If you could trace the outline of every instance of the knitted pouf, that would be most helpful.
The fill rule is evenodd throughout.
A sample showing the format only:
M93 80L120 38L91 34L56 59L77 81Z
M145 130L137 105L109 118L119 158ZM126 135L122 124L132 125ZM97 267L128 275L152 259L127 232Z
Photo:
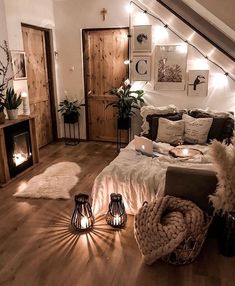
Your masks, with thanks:
M135 227L134 231L136 240L144 260L145 264L151 264L161 257L170 253L188 236L196 235L204 225L204 216L203 211L190 201L184 200L170 196L165 196L154 201L148 204L143 205L135 216Z

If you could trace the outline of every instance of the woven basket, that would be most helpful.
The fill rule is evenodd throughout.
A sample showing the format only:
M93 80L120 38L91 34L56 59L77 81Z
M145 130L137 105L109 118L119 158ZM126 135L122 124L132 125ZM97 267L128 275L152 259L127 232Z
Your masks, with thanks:
M204 214L205 221L205 225L204 226L195 236L189 235L174 251L167 255L161 258L164 262L171 264L178 265L182 265L192 263L196 258L200 252L206 237L208 229L212 221L213 217L209 216L206 214Z

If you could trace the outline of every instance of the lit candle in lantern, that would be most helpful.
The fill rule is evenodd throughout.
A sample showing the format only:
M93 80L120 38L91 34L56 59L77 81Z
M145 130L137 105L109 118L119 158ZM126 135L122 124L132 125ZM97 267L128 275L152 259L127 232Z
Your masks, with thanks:
M89 201L89 196L85 194L79 193L81 194L75 195L74 201L75 199L75 207L71 220L71 224L74 229L78 231L87 231L92 229L94 223L94 219Z
M21 94L23 107L23 114L26 115L28 114L28 94L26 92L22 92Z
M115 215L114 220L114 225L116 226L120 225L121 221L121 219L119 215Z
M84 229L88 228L89 222L87 217L85 215L83 218L82 216L81 223L81 228Z
M109 204L109 209L106 215L106 220L107 224L112 225L110 226L121 228L119 227L124 227L127 220L127 215L125 211L124 203L122 202L122 198L121 194L112 193L110 196L111 200Z

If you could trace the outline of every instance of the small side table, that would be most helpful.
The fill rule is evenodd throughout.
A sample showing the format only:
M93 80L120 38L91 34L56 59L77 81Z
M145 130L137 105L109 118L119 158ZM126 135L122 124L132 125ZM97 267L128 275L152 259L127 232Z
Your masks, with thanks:
M125 122L122 120L118 119L117 126L117 152L119 152L121 147L124 146L130 142L131 138L131 118L126 118ZM122 142L122 136L123 132L126 132L128 137L127 142Z

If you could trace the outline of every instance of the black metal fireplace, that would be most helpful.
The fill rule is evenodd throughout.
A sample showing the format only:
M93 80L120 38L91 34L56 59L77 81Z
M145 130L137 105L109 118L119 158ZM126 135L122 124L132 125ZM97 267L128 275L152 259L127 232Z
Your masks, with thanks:
M32 148L31 142L30 133L29 121L24 121L4 128L4 133L6 145L6 149L9 169L11 179L15 176L28 168L33 165Z

